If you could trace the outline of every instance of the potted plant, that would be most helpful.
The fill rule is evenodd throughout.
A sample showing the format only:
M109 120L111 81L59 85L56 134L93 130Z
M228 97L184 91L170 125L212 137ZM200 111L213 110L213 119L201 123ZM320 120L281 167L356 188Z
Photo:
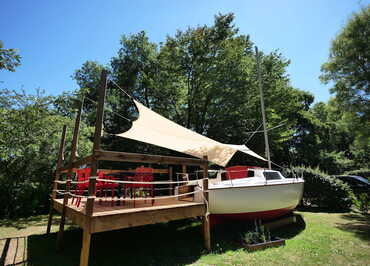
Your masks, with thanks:
M248 251L252 251L264 249L270 247L274 247L278 246L285 245L285 240L276 237L272 237L268 228L266 228L262 225L260 220L259 222L255 221L255 231L248 232L243 236L242 241L243 244Z

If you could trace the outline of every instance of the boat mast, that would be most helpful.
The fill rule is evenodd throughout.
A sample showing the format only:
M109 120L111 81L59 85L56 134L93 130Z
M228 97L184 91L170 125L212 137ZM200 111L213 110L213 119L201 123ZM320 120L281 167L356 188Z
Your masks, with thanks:
M261 76L260 71L260 61L259 54L257 46L255 47L256 57L257 66L258 84L260 93L260 97L262 116L264 133L265 145L265 152L268 162L268 167L270 171L271 169L271 162L270 158L269 145L267 132L266 127L266 120L265 113L264 100L263 93Z

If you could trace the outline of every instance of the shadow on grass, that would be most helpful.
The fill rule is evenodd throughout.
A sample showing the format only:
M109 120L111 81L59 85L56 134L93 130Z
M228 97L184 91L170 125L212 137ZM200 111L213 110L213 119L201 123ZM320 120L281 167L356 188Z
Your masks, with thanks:
M341 217L349 221L347 222L349 223L338 223L336 224L337 228L341 229L342 230L351 232L358 236L358 237L362 239L370 242L370 215L368 214L352 213L346 213L348 214L343 214Z
M306 224L304 220L302 215L298 214L294 214L294 215L296 218L296 223L282 227L272 231L272 233L273 235L287 240L292 238L296 236L306 229Z
M207 253L204 248L203 239L201 232L201 221L193 219L191 220L182 220L161 224L151 225L101 233L93 234L92 239L90 253L90 265L182 265L194 263L203 255ZM55 249L56 241L56 234L44 235L33 235L28 238L28 260L31 265L78 265L81 247L82 231L74 229L65 231L65 249L62 254L58 254ZM212 239L213 253L223 253L229 250L235 250L241 248L238 242L245 233L253 228L253 224L247 223L226 223L212 228ZM300 233L305 227L303 219L299 215L298 222L283 229L273 231L273 235L289 239Z
M243 222L231 221L229 222L223 222L223 224L217 226L213 229L212 234L213 240L213 246L216 252L221 252L229 250L233 250L241 248L240 242L244 237L246 233L251 231L255 231L255 226L254 222ZM300 233L305 229L306 225L303 218L301 214L289 214L279 218L283 219L293 215L296 217L296 223L287 225L274 229L270 230L272 235L276 237L287 239L293 238Z
M0 227L13 227L18 230L27 228L33 226L37 226L46 227L48 222L48 216L46 215L40 215L36 216L33 216L25 218L20 218L12 220L13 219L6 219L0 220ZM53 218L52 225L59 225L60 221L60 216L56 214ZM66 223L69 224L71 223Z
M0 220L0 227L13 227L17 229L23 229L30 226L35 225L45 225L47 224L47 220L42 216L30 216L32 217L13 219L15 220L9 219Z
M151 225L101 233L93 234L92 239L90 253L90 261L89 265L178 265L189 264L195 261L204 253L203 242L200 223L196 221L183 220L163 224ZM69 230L65 232L65 248L63 253L59 254L55 251L56 239L56 234L46 235L34 235L29 237L28 242L28 260L31 265L78 265L81 247L82 230Z
M311 206L299 206L297 209L297 211L305 212L320 213L346 213L350 210L346 209L348 210L343 209L337 210L330 208L321 207Z

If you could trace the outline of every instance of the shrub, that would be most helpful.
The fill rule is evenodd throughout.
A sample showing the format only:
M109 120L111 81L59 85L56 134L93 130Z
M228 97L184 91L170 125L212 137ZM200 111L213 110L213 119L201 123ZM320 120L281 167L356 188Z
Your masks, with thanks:
M370 169L368 168L363 168L361 169L353 170L345 172L344 174L347 175L355 175L360 176L366 178L370 181Z
M340 180L333 178L317 169L308 168L302 167L294 167L291 169L287 170L285 174L289 176L296 175L303 176L305 182L304 186L303 205L324 208L337 211L345 211L351 208L351 207L354 202L355 198L352 191L348 185L344 183Z
M358 197L358 204L359 209L362 213L367 214L369 210L369 203L370 205L369 196L365 193L361 193Z

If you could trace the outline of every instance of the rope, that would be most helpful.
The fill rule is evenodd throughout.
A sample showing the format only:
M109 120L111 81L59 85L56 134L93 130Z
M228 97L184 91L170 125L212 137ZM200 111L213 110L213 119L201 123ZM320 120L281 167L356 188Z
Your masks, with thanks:
M190 181L163 181L145 182L129 181L113 180L101 179L97 179L97 181L99 181L111 183L131 184L172 184L183 183L187 183Z
M168 196L154 197L148 197L142 199L144 200L157 200L171 198L179 197L193 194L198 193L203 191L199 190L198 191L194 191L186 193L175 195ZM59 194L63 195L67 194L74 197L81 198L89 198L89 196L77 195L70 192L61 192L57 190L56 192ZM123 198L123 200L128 201L130 201L141 200L137 198L135 199L127 198ZM101 197L91 196L95 198L99 198ZM106 198L108 197L103 197Z
M263 124L261 123L253 133L253 134L250 135L247 141L246 140L246 144L250 141L255 134ZM246 134L251 134L249 132L246 132Z
M64 195L69 195L73 197L82 198L88 198L91 196L86 196L74 194L70 192L66 192L65 190L54 190L57 194ZM94 195L93 197L95 197Z
M134 99L133 96L132 96L129 94L118 85L115 81L111 79L110 81L118 88L129 97L129 98Z
M68 192L62 192L62 190L54 190L54 192L58 193L56 194L64 195L70 193Z
M194 191L186 193L174 195L169 196L153 197L139 198L133 199L135 198L123 198L123 200L128 201L143 200L159 200L163 199L179 197L193 194L198 193L203 191L199 190L198 191Z
M185 173L177 172L176 175L197 175L197 173Z
M128 122L132 122L131 120L125 117L119 113L114 111L107 107L104 107L105 109L124 119L128 121ZM85 97L86 99L93 103L97 105L98 103L95 101L86 96Z
M245 132L245 134L249 134L262 133L265 131L263 130L259 130L258 132L258 130L261 126L263 124L261 124L256 131ZM276 126L266 129L266 131L270 131L279 127L283 126L286 122L284 122Z
M89 181L89 179L82 181L73 181L69 179L70 180L61 181L57 180L59 181L53 181L59 184L67 184L65 183L70 182L72 184L79 184L88 183Z
M270 160L271 163L278 167L282 169L287 168L285 167L281 166L277 164Z
M208 223L208 218L210 214L209 209L209 203L205 196L204 197L204 193L202 193L202 195L203 199L206 204L206 211L205 218ZM208 194L209 190L206 191L198 190L202 192L207 192ZM199 188L201 187L199 186L198 186Z
M71 184L82 184L87 183L91 180L88 179L87 180L81 181L71 181Z

